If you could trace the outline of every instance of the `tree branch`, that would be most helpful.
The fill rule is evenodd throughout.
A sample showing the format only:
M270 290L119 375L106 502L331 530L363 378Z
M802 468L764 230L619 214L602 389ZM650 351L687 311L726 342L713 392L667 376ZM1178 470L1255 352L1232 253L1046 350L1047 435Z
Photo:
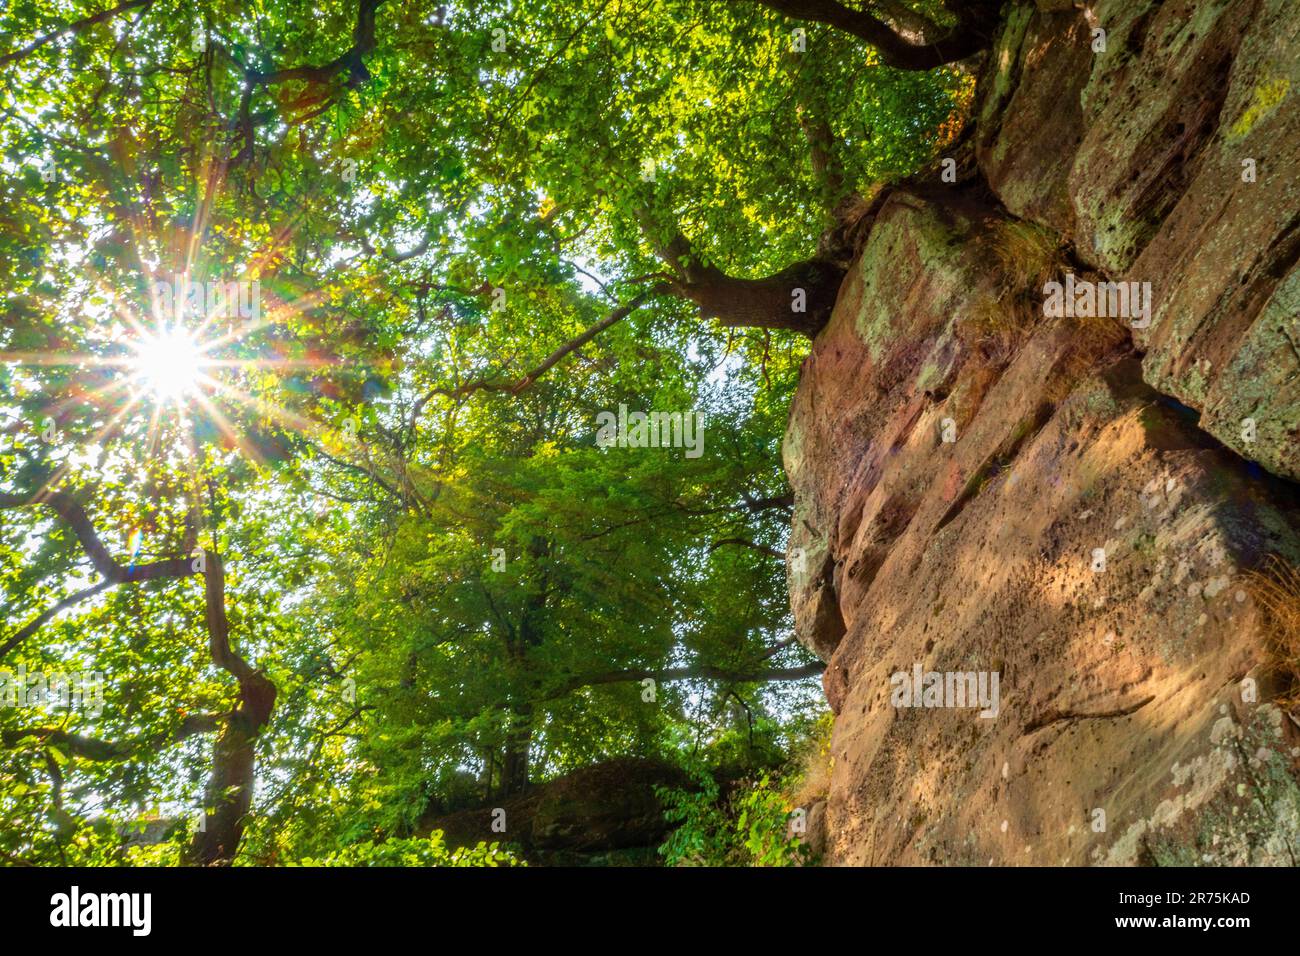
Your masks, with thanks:
M769 659L779 653L786 648L796 643L798 639L797 635L793 635L788 638L780 642L769 649L763 654L761 659Z
M261 672L254 669L232 649L229 640L229 625L225 604L224 571L220 554L205 551L205 613L211 658L216 665L234 676L239 684L239 700L233 711L224 718L221 735L214 744L212 769L205 790L205 826L195 833L183 856L187 862L203 865L229 865L238 849L252 802L255 779L255 745L262 728L269 721L277 694L276 685Z
M311 91L292 100L291 108L307 108L299 117L284 120L289 125L294 126L322 113L337 102L338 97L328 89L318 90L345 73L348 77L347 88L355 90L371 79L371 75L363 60L374 50L376 44L375 17L377 9L386 0L360 0L351 47L333 60L320 64L260 70L247 66L222 44L214 42L213 47L244 73L245 82L236 118L229 126L242 132L244 144L228 165L235 167L251 159L254 148L254 129L274 120L276 114L274 110L253 114L251 110L254 91L282 83L297 81L307 84Z
M370 74L364 63L364 58L373 52L376 44L375 17L378 8L386 0L360 0L357 18L354 28L352 46L342 54L327 63L274 69L264 72L250 69L246 70L246 77L252 85L268 86L296 80L312 84L325 83L346 72L349 86L356 87L370 79Z
M704 665L663 670L639 669L628 669L592 674L574 678L547 695L545 699L553 699L564 696L583 687L652 679L658 683L682 680L716 680L734 683L749 683L799 680L817 676L825 670L826 663L819 661L799 667L783 668L772 668L735 672L716 667Z
M793 508L794 502L793 492L782 495L758 499L751 499L746 495L745 509L751 512L774 509L780 509L789 510Z
M34 737L46 745L58 747L71 755L96 762L125 759L145 748L155 748L169 742L178 742L194 735L213 732L219 729L223 719L220 715L200 714L186 717L174 733L156 734L125 743L107 741L69 732L59 728L27 728L2 731L0 738L6 748L12 748L25 738Z
M88 27L110 19L136 8L149 8L154 0L125 0L116 6L80 20L70 22L37 38L26 46L6 54L0 55L0 67L24 58L43 46L67 34L78 34Z
M194 718L181 726L187 734L223 729L214 747L212 768L206 791L209 824L195 834L186 852L186 860L204 865L229 864L237 850L252 801L256 739L273 712L277 689L272 681L251 666L231 648L225 600L224 570L220 554L205 550L201 566L205 581L205 618L212 662L235 677L239 685L238 703L230 713L219 718ZM188 555L126 569L107 551L83 506L66 492L44 491L31 495L0 493L0 509L43 504L54 510L73 531L97 571L106 579L101 586L200 573ZM128 756L132 748L47 728L36 733L90 759L105 760ZM88 596L94 588L69 597L32 624L38 625L62 607ZM17 644L12 638L4 645L6 650ZM8 741L14 732L6 732L2 739ZM35 630L31 624L24 631Z
M758 279L735 277L702 260L691 243L680 231L675 231L667 243L656 243L657 253L678 275L672 286L678 293L696 303L704 317L717 319L723 327L744 327L794 330L813 338L828 321L845 271L834 263L816 258L796 263L774 274ZM655 231L649 216L642 214L646 234L653 236Z
M183 577L196 573L189 556L178 556L147 564L124 567L113 558L99 537L84 507L69 494L57 491L41 491L34 496L0 493L0 509L21 507L34 504L43 504L53 509L73 531L97 572L111 585L164 578Z
M869 13L846 6L838 0L751 0L791 18L823 23L854 35L873 46L886 65L902 70L928 70L975 55L989 45L1000 5L996 0L947 0L945 6L958 17L958 24L932 42L912 43L883 21Z
M873 0L872 6L876 7L899 29L913 35L912 42L931 43L942 33L941 29L929 18L911 9L901 0Z
M542 362L518 379L510 381L479 378L454 387L437 387L429 390L413 405L409 423L414 424L426 406L436 396L461 397L480 391L505 392L516 395L523 391L567 356L628 316L652 297L669 291L668 284L659 284L638 294L626 304L616 309L550 353Z
M63 611L97 594L114 584L109 581L104 581L66 597L39 615L2 644L0 644L0 660L38 630L46 623Z
M783 560L787 557L784 552L775 549L743 538L733 537L720 539L712 543L709 549L710 553L725 545L732 544L746 547L764 554Z

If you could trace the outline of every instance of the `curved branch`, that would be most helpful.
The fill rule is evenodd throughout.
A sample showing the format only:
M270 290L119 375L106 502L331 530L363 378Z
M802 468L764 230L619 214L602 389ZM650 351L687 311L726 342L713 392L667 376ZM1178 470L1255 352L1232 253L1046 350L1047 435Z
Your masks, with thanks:
M67 34L77 34L90 26L110 19L136 8L149 8L154 0L124 0L124 2L96 14L68 23L37 38L24 47L6 54L0 55L0 66L22 59L43 46Z
M872 6L877 7L894 26L900 30L913 35L913 42L930 43L943 33L940 27L927 17L911 9L901 0L873 0Z
M710 553L727 544L742 546L785 561L786 556L784 552L743 538L732 537L720 539L712 543L708 549Z
M203 573L205 580L205 618L212 662L235 677L239 685L238 703L230 713L220 718L200 718L181 725L189 734L222 728L214 747L212 767L206 791L207 824L195 834L186 852L186 860L204 865L229 865L240 843L253 794L256 739L273 712L277 689L272 681L251 666L231 647L225 600L224 570L220 554L207 550L198 566L187 555L137 567L122 567L102 543L84 507L66 492L45 491L32 495L0 493L0 509L42 504L51 508L71 528L97 571L106 579L100 586ZM72 752L97 760L121 759L136 748L97 740L49 728L36 731L41 738L62 744ZM63 607L90 595L88 590L64 600ZM58 606L32 623L37 625L59 610ZM6 650L16 642L6 641ZM35 630L30 624L24 632ZM0 739L9 740L12 732Z
M354 28L352 46L342 54L327 63L274 69L264 72L250 69L246 70L246 77L251 84L265 86L296 80L312 84L325 83L346 72L349 78L349 85L356 86L370 79L370 74L364 63L364 58L373 52L376 44L375 17L378 8L386 0L360 0L357 18Z
M67 596L42 613L0 645L0 660L38 630L46 623L63 611L97 594L114 584L109 581L105 581Z
M197 573L189 556L174 557L143 565L124 567L113 558L99 537L84 507L72 496L64 492L45 491L32 495L0 493L0 510L38 504L48 505L72 529L83 549L103 581L66 597L38 616L0 645L0 660L30 637L57 614L115 585L140 581L174 577L178 578ZM187 526L187 542L197 532ZM189 521L196 521L192 508Z
M626 304L615 309L580 333L551 352L542 362L518 379L510 381L479 378L454 387L438 387L429 390L413 405L409 423L414 424L426 406L435 396L462 397L478 391L506 392L512 394L519 394L570 354L595 338L601 333L626 318L652 297L669 291L668 284L659 284L638 294Z
M800 667L761 669L737 672L706 665L659 670L633 668L592 674L574 678L547 695L545 699L553 699L564 696L583 687L651 679L659 683L681 680L715 680L736 683L774 682L799 680L819 676L826 668L825 662L817 661Z
M722 326L793 330L813 338L829 320L845 270L831 261L815 258L796 263L769 276L753 279L732 276L704 261L681 231L674 231L666 243L655 242L657 255L678 274L672 285L675 291L696 303L704 317L716 319ZM648 236L656 235L652 217L643 212L643 227Z
M751 0L791 18L823 23L849 33L872 45L886 65L902 70L928 70L972 56L989 46L999 6L994 0L949 0L945 5L959 17L957 25L930 43L913 43L894 30L890 25L869 13L846 6L838 0Z
M224 571L220 554L205 551L205 612L211 658L215 664L234 676L239 684L238 705L224 720L222 732L214 746L212 767L205 791L205 826L195 833L185 853L185 861L202 865L227 865L232 861L241 841L247 816L251 808L255 778L255 745L262 728L269 721L277 694L276 685L261 672L251 667L230 645L228 620L225 605Z
M103 740L69 732L59 728L24 728L0 732L0 740L6 748L12 748L25 738L34 737L44 744L58 747L71 755L96 762L125 759L146 748L155 748L169 742L178 742L198 734L214 732L220 728L222 719L219 715L197 714L185 718L174 733L155 734L125 743Z
M204 865L230 864L239 845L253 797L255 744L263 726L269 721L278 691L274 683L235 652L230 643L222 559L218 553L206 550L198 567L187 555L137 567L123 567L111 555L99 537L84 507L67 492L43 491L33 495L0 493L0 509L42 504L51 508L73 531L95 568L105 579L98 588L130 582L203 573L205 580L205 618L212 662L235 677L240 687L237 707L221 718L194 718L181 726L187 734L222 729L214 746L213 763L206 791L208 824L195 834L186 852L186 860ZM96 740L46 727L35 732L38 736L65 746L71 751L95 760L119 759L130 754L136 747ZM66 599L15 636L22 640L53 613L95 592L89 589ZM13 637L5 644L5 651L17 643ZM7 732L1 739L8 741L15 732Z
M297 80L307 85L309 91L292 101L292 106L305 108L305 112L294 118L284 118L288 125L295 126L323 113L337 102L340 94L327 86L340 75L347 75L347 89L357 89L372 78L364 60L376 47L375 16L378 8L386 0L360 0L352 45L343 53L326 63L260 70L247 66L222 44L213 42L213 47L243 72L245 82L236 118L228 126L243 133L244 144L228 165L235 167L249 160L254 152L254 128L275 121L277 110L269 110L256 114L251 113L254 90Z
M751 499L746 494L744 508L751 512L775 509L792 510L794 503L794 495L792 492L782 495L756 499Z
M34 504L43 504L53 509L73 531L97 572L111 585L164 578L184 577L197 573L189 556L178 556L147 564L124 567L114 559L99 537L84 507L68 493L56 491L42 491L33 496L16 494L0 493L0 509L21 507Z

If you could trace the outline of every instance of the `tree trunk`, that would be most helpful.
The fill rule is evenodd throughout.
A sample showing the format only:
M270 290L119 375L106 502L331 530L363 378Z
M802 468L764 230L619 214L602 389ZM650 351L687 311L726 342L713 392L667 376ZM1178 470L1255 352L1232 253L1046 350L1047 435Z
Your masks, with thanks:
M510 796L523 792L529 784L530 751L535 709L534 702L541 695L537 678L530 670L529 652L542 644L543 638L541 623L545 615L549 590L545 561L550 553L550 542L535 535L529 542L529 556L542 567L542 574L535 582L522 607L518 632L506 641L506 651L520 689L512 693L502 766L500 796Z
M826 324L830 316L844 272L832 263L814 259L795 264L771 276L755 279L733 277L712 266L686 266L686 283L679 286L681 293L697 303L705 317L717 319L723 326L790 329L812 337Z
M211 657L215 664L235 676L239 684L239 701L228 717L221 735L214 745L213 764L205 792L203 826L194 835L184 855L186 863L206 866L227 865L232 861L241 841L252 800L255 777L255 741L273 711L277 690L273 683L234 652L229 643L229 626L225 606L224 573L220 555L207 550L204 554L206 617Z
M656 239L654 224L646 214L646 234L655 245L659 256L676 274L669 284L674 291L696 303L704 317L715 319L724 326L795 330L813 338L829 319L845 270L832 261L816 258L796 263L770 276L754 279L731 276L715 266L703 262L685 236L677 231L666 243Z
M205 792L204 823L187 849L186 862L195 866L229 865L239 846L251 806L255 779L255 745L262 726L269 720L277 688L268 680L261 678L261 683L241 693L241 705L229 715L225 729L214 745L213 764Z
M530 753L532 730L532 704L522 704L512 712L510 725L508 729L502 766L500 796L510 796L523 792L529 784Z

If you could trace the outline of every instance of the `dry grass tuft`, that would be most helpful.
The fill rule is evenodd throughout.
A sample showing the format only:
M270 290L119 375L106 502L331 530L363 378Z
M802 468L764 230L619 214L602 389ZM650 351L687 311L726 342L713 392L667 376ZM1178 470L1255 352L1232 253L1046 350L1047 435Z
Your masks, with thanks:
M1246 579L1249 592L1262 611L1265 636L1278 668L1287 682L1288 688L1278 701L1290 709L1300 702L1300 570L1277 555L1270 555L1261 568L1247 573Z
M980 352L988 364L999 366L1009 361L1022 341L1026 338L1038 320L1033 304L1022 296L1008 296L1004 298L981 296L975 300L957 320L955 333L962 342Z
M987 291L980 295L957 321L955 329L959 340L980 352L988 364L997 367L1008 363L1043 317L1044 285L1054 279L1059 280L1070 267L1057 237L1048 230L1026 221L999 221L990 228L986 241L990 256L996 267ZM1055 370L1053 402L1064 398L1082 376L1092 371L1101 356L1129 340L1128 328L1119 320L1108 317L1079 317L1072 320L1077 336L1061 367Z
M979 350L988 362L995 365L1007 362L1042 317L1042 286L1061 270L1065 262L1058 241L1050 232L1029 222L1017 221L999 221L991 227L986 240L990 255L995 265L995 278L988 292L976 299L956 324L957 335L964 343Z
M1024 221L1002 221L991 230L990 251L1004 277L1004 291L1015 294L1030 293L1040 298L1043 285L1062 269L1065 263L1058 240L1048 231L1032 223Z
M1119 320L1105 317L1072 319L1074 333L1069 347L1044 387L1044 395L1050 401L1058 403L1064 400L1082 379L1102 366L1100 359L1108 353L1129 341L1129 330Z

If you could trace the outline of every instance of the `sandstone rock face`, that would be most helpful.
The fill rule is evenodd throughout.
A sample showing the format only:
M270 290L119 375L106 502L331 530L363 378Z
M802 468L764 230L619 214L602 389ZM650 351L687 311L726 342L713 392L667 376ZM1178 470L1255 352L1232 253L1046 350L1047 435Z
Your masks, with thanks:
M824 821L828 862L854 864L1288 864L1300 862L1300 727L1276 698L1283 685L1247 575L1271 553L1300 562L1300 445L1300 353L1286 346L1300 313L1300 72L1300 19L1281 2L1100 2L1091 14L1106 32L1106 53L1093 53L1090 15L1044 3L1012 6L982 81L972 143L982 178L945 187L936 175L895 190L883 206L804 367L783 450L796 501L788 571L798 637L828 663L823 683L836 719L832 748L835 761ZM1068 271L1082 279L1150 281L1155 289L1150 327L1119 320L1044 316L1041 284ZM905 707L915 672L977 676L998 689L996 707L940 695ZM1242 158L1258 158L1256 182L1241 181ZM1247 441L1241 418L1255 419Z
M1136 332L1148 382L1203 413L1201 425L1225 444L1279 474L1300 479L1300 19L1291 0L1101 0L1090 11L1042 12L1027 4L1012 7L984 78L977 124L979 160L991 186L1011 213L1049 226L1072 242L1080 259L1113 278L1152 283L1155 310L1150 326ZM1105 51L1093 52L1094 30L1105 30Z

